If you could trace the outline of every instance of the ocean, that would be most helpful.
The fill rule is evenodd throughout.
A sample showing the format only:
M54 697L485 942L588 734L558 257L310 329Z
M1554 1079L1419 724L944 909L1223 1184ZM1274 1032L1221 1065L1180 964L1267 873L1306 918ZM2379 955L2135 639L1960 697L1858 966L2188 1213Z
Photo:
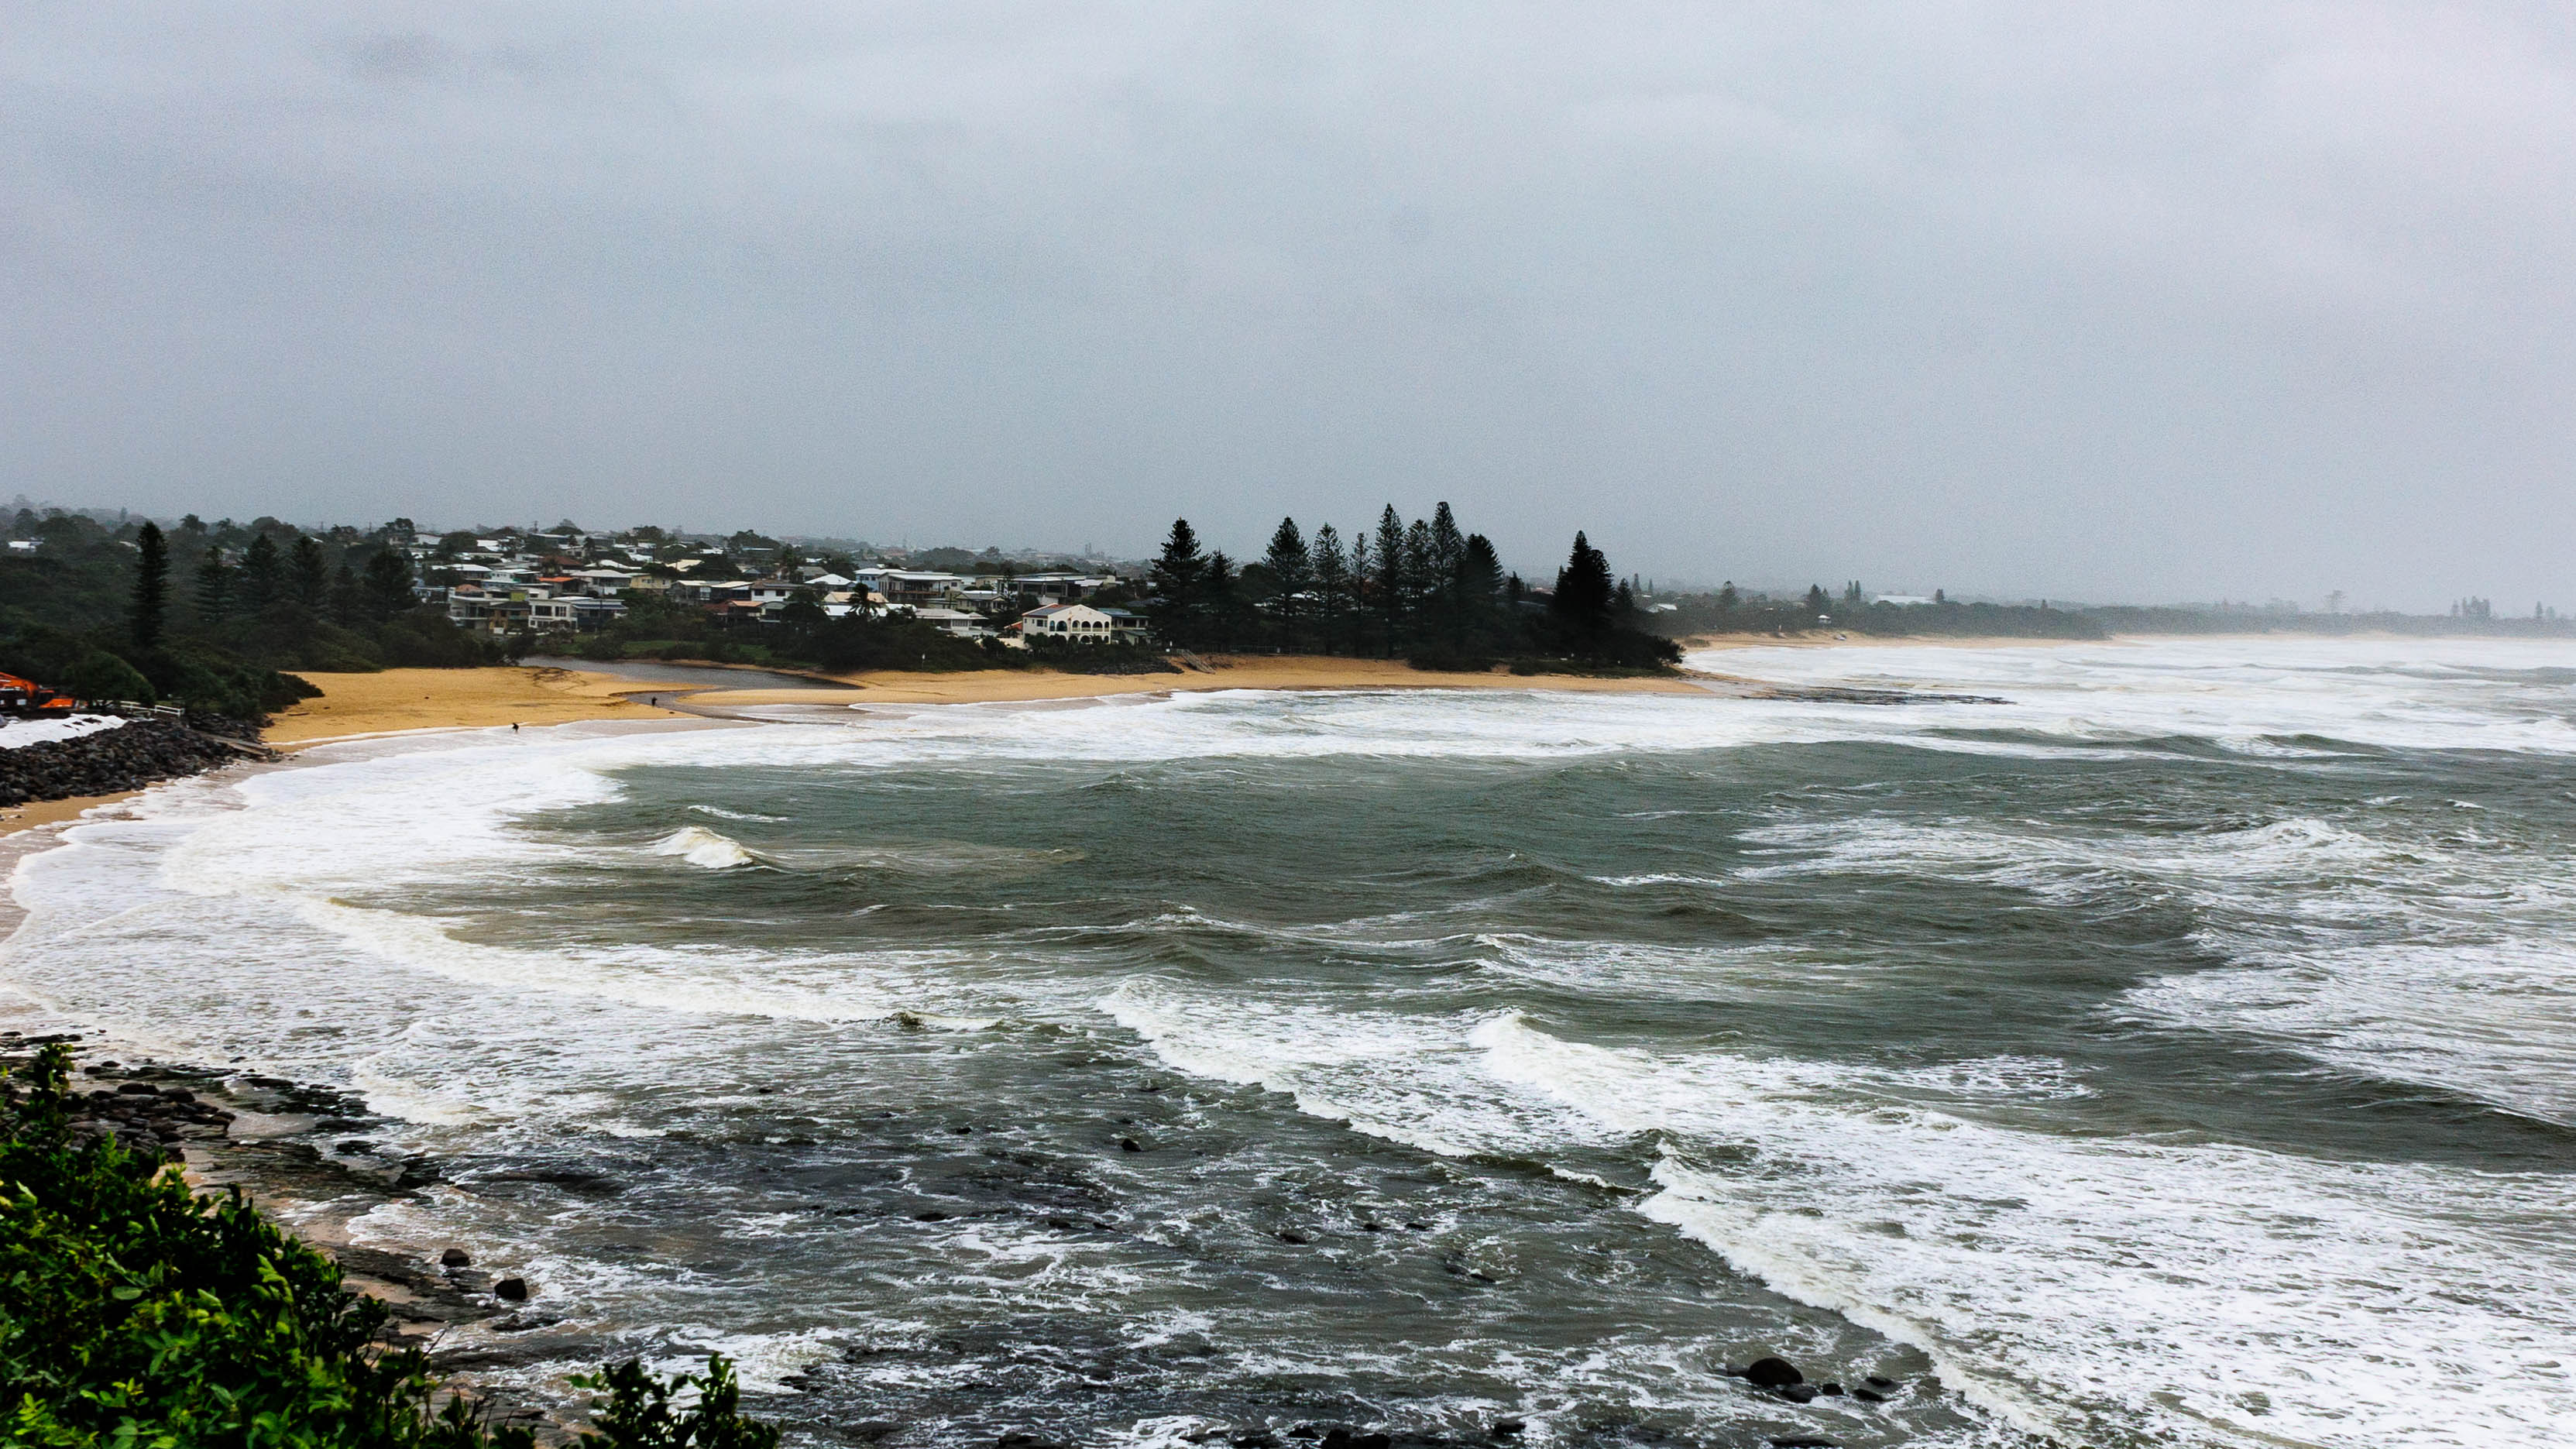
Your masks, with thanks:
M0 984L140 1052L343 1086L367 1100L380 1151L427 1154L444 1180L355 1217L358 1241L428 1255L451 1243L536 1285L523 1312L451 1333L444 1350L484 1380L542 1390L607 1346L668 1365L716 1349L740 1359L754 1407L809 1443L965 1444L1016 1430L1076 1444L1157 1445L1308 1422L1470 1438L1517 1418L1527 1444L2159 1445L2506 1446L2576 1443L2576 645L2544 642L2248 638L2008 648L1758 649L1694 662L1779 683L1937 689L2003 701L1907 705L1533 692L1209 693L1054 707L954 706L648 734L585 725L325 746L294 767L173 784L17 867L25 923L0 952ZM1720 1372L1769 1353L1876 1396L1788 1402Z

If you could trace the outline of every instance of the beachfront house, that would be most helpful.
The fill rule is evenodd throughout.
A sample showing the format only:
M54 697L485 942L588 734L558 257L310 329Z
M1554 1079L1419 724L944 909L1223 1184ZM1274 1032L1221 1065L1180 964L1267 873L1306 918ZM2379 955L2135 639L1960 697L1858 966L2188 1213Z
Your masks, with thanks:
M584 595L563 595L549 598L532 598L527 601L526 628L540 632L594 632L623 617L626 607L621 601Z
M986 618L976 613L944 607L915 607L910 610L911 617L945 633L962 638L990 637L994 632Z
M448 616L451 622L470 632L498 635L521 631L527 628L532 605L526 591L471 584L461 584L448 591Z
M1151 621L1142 615L1126 609L1111 607L1098 610L1111 621L1111 642L1143 646L1151 642Z
M1025 641L1048 640L1069 643L1100 644L1113 642L1117 624L1109 612L1081 604L1055 604L1032 610L1022 616L1019 627Z
M931 571L881 569L862 571L855 580L884 595L889 604L900 607L951 607L967 586L969 580L957 574Z

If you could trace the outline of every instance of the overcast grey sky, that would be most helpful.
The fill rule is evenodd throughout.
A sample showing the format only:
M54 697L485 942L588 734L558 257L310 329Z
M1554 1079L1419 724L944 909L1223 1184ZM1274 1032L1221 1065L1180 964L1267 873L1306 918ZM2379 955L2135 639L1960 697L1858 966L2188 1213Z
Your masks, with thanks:
M1224 546L1256 549L1280 514L1344 525L1447 498L1521 566L1552 564L1581 525L1624 571L2136 599L2350 595L2436 610L2461 593L2576 604L2576 22L2565 4L2194 3L1218 4L283 4L15 0L0 28L0 496L306 520L659 522L946 542L1147 548L1179 512Z

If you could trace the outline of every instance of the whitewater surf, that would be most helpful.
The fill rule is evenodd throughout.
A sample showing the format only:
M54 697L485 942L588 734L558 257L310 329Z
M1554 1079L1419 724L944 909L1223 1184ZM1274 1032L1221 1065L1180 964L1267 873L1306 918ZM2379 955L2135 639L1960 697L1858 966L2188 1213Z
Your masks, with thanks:
M1730 651L1711 666L1783 684L1962 695L1928 704L1530 693L1209 693L1044 714L967 707L671 736L564 729L325 746L298 768L174 784L22 864L0 978L44 1009L183 1059L348 1086L445 1180L359 1216L353 1237L413 1252L457 1242L541 1285L528 1313L458 1335L483 1375L542 1387L604 1340L658 1358L717 1348L743 1357L762 1412L829 1439L871 1422L925 1445L1014 1430L1127 1444L1319 1420L1463 1437L1514 1417L1541 1443L1615 1444L1810 1436L1870 1444L2542 1445L2575 1413L2576 1133L2576 650L2540 643L2244 639L2027 648ZM1720 1372L1769 1352L1855 1390L1794 1405Z

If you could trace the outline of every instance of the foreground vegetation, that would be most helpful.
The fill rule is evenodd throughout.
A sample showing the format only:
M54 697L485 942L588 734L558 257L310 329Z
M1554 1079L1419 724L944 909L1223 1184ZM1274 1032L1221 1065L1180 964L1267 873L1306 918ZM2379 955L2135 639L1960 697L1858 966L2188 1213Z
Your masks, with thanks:
M342 1290L336 1264L288 1236L238 1194L200 1199L156 1159L130 1153L113 1139L76 1140L67 1107L69 1057L47 1045L0 1109L0 1443L73 1449L198 1445L274 1446L281 1449L528 1449L536 1440L525 1426L491 1423L468 1397L442 1388L418 1353L381 1344L386 1305ZM659 1379L631 1361L572 1382L596 1394L582 1444L620 1449L772 1449L778 1430L740 1416L736 1381L722 1358L711 1358L706 1374Z

